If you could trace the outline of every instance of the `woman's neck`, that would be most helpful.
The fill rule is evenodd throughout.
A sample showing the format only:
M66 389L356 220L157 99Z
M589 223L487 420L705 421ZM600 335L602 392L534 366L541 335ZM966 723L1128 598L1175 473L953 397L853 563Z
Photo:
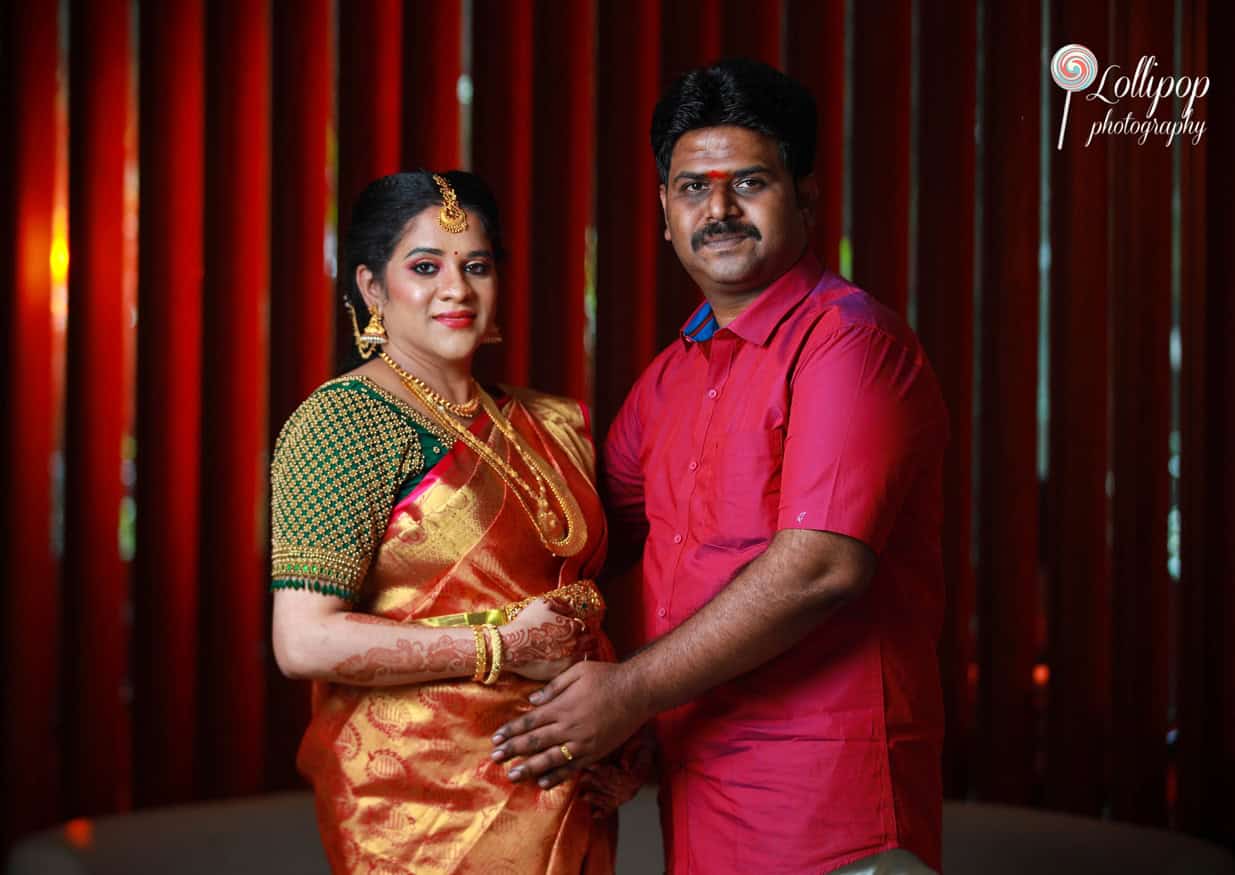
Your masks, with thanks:
M472 399L475 391L473 387L474 382L471 372L472 356L462 360L449 360L432 357L401 349L392 342L386 345L385 352L398 364L409 372L423 381L431 388L452 403L464 403Z

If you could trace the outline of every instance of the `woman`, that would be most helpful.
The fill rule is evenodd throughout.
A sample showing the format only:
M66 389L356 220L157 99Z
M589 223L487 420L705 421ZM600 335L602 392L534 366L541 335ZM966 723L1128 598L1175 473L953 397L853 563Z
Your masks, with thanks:
M522 389L488 395L470 376L473 354L494 333L500 229L495 201L478 177L457 171L440 176L421 172L390 175L369 185L355 205L347 248L348 305L362 365L318 388L287 421L278 439L273 466L273 648L285 675L314 680L314 714L299 751L298 766L315 786L319 825L335 873L610 873L613 859L612 830L583 797L577 780L551 790L510 782L490 756L492 732L527 706L527 695L590 651L605 657L611 649L598 628L604 606L589 581L604 560L605 524L594 486L594 450L580 404ZM368 313L362 334L355 313Z

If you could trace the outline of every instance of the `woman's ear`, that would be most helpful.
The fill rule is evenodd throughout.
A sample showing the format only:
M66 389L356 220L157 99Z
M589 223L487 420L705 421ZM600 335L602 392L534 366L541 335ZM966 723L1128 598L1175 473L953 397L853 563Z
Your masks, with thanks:
M385 298L381 286L373 272L364 264L357 266L355 280L358 288L369 310L380 307Z

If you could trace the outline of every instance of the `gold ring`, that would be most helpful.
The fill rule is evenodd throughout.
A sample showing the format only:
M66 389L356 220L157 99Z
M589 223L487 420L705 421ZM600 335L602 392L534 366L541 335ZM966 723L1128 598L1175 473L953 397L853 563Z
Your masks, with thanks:
M571 762L574 758L565 742L559 746L559 750L565 758L567 762Z

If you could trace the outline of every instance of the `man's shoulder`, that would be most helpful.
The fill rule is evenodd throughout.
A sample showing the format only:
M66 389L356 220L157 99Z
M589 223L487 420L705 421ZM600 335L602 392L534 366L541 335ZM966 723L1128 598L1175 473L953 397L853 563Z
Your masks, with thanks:
M826 273L808 296L796 317L807 330L804 339L807 345L820 344L839 334L867 333L890 337L915 351L919 346L916 335L903 317L864 289L835 274Z

